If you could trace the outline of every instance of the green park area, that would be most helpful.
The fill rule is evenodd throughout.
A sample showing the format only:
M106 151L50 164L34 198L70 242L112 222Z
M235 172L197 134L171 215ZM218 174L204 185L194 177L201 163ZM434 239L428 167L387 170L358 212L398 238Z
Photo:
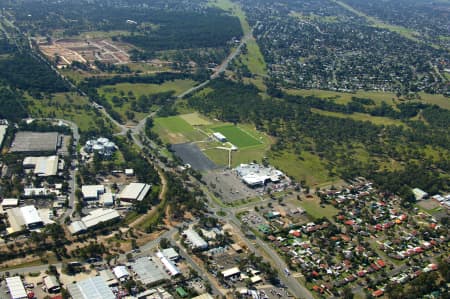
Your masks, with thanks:
M227 140L239 148L244 148L254 146L262 143L259 141L249 133L234 125L226 125L212 128L215 132L218 132L226 136Z
M239 149L236 151L232 151L231 156L232 165L236 166L241 163L248 163L254 161L261 161L265 156L270 147L271 139L266 135L254 129L251 125L241 124L237 126L231 124L209 119L198 113L189 113L176 116L157 118L154 119L154 130L165 143L174 144L189 142L195 142L202 152L211 160L218 165L228 165L229 159L229 152L226 148L231 148L231 144L235 145ZM222 143L215 140L211 135L215 132L219 132L226 136L229 142Z
M148 97L156 96L159 94L163 94L164 99L171 95L169 93L177 95L187 90L195 85L195 81L191 80L174 80L172 81L167 81L161 84L145 84L121 83L113 85L106 85L98 88L99 95L105 97L108 102L110 103L113 110L118 113L123 120L134 121L138 121L142 119L150 113L158 108L156 101L142 99L143 96ZM144 107L148 111L143 111L142 107Z

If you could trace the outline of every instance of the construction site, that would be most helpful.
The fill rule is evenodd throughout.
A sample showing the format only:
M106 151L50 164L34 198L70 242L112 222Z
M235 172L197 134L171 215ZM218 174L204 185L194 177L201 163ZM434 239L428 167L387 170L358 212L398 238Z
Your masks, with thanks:
M60 39L49 43L47 42L39 44L39 48L45 55L51 59L57 59L58 68L62 68L71 64L75 61L82 63L87 63L91 64L96 60L103 63L118 64L124 64L130 62L128 52L131 48L131 46L121 43L114 42L108 39L87 39L83 40L79 39Z

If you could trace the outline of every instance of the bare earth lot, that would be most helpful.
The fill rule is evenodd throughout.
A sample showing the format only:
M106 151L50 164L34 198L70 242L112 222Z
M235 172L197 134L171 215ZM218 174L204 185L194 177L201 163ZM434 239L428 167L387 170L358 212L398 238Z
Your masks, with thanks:
M51 59L55 59L55 56L59 56L58 66L61 67L69 65L74 61L85 63L87 62L92 63L96 60L104 63L123 64L130 62L129 56L127 52L130 48L130 46L124 44L113 42L107 39L88 39L84 40L72 39L61 39L48 44L41 44L39 47L42 52Z

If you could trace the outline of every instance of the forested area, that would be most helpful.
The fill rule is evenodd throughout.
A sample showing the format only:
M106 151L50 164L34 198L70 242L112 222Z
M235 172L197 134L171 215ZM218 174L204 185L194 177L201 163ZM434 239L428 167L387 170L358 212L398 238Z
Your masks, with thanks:
M15 52L8 57L0 59L0 82L13 88L16 88L32 92L61 92L70 90L67 83L62 80L50 67L28 53Z
M404 119L405 126L381 125L344 118L326 116L311 112L311 108L350 113L363 110L366 112L375 111L381 106L372 107L373 103L369 100L353 99L347 106L312 97L290 96L282 94L283 98L262 99L256 87L224 80L216 80L209 85L214 90L205 95L192 97L187 100L192 107L214 118L235 123L240 122L255 124L256 128L264 131L278 139L272 149L274 155L287 151L293 152L299 157L304 150L318 156L326 162L328 171L346 179L361 175L375 180L382 189L398 193L406 198L410 198L410 191L404 187L421 187L431 193L450 188L449 176L441 173L450 171L450 161L447 154L450 137L448 130L443 127L450 118L450 111L416 102L400 104L396 107L394 117ZM397 169L384 168L384 162L395 160L402 166ZM439 153L439 159L434 159L427 155L426 150L429 146ZM424 111L422 116L428 123L408 118L417 114L420 110ZM369 157L367 162L358 157L358 149L367 153Z
M23 99L23 94L17 91L14 91L8 88L0 87L0 119L7 119L11 120L16 121L23 118L26 118L28 115L26 108L26 103Z

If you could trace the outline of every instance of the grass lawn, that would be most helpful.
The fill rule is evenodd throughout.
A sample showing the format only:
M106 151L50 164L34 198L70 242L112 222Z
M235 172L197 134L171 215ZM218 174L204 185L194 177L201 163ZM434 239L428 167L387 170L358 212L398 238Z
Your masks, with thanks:
M189 123L179 116L171 116L173 117L155 118L154 121L155 125L154 129L159 135L163 141L173 144L202 140L205 136L201 133L194 129Z
M192 126L200 126L209 125L212 123L205 117L204 117L197 112L193 112L195 113L183 114L179 116Z
M346 114L338 112L334 112L328 111L312 108L311 111L315 113L317 113L321 115L334 117L341 118L349 118L354 120L363 121L369 121L376 125L388 125L407 126L402 121L393 119L387 117L371 116L370 114L360 113Z
M224 126L214 127L211 129L215 132L219 132L223 134L223 135L227 137L228 141L235 145L239 148L244 148L259 145L261 144L261 142L247 132L234 125L226 125Z
M290 152L284 152L280 154L271 152L269 155L269 161L271 165L282 170L286 175L293 177L298 181L305 180L308 185L312 187L320 185L338 180L338 178L329 176L324 162L319 159L319 157L307 152L302 152L300 157Z
M186 79L187 80L179 80L167 81L162 84L143 84L121 83L113 85L105 85L98 89L99 95L104 95L108 97L116 96L120 96L121 91L126 95L131 91L137 97L144 95L150 95L162 92L173 91L177 94L181 93L195 85L195 81Z
M332 99L341 104L345 104L351 101L351 97L369 98L373 100L379 106L383 101L390 105L393 105L407 100L401 99L403 98L398 99L395 93L388 92L366 91L357 91L353 93L345 92L340 92L316 89L285 89L284 91L288 93L288 94L304 96L313 96L325 99ZM422 92L420 92L417 99L429 104L434 104L439 106L442 108L450 110L450 98L445 97L444 95L436 94L429 94Z
M330 205L322 205L325 207L321 207L319 199L303 199L299 204L304 210L314 218L328 217L326 218L331 219L335 215L337 215L338 211L337 209Z

